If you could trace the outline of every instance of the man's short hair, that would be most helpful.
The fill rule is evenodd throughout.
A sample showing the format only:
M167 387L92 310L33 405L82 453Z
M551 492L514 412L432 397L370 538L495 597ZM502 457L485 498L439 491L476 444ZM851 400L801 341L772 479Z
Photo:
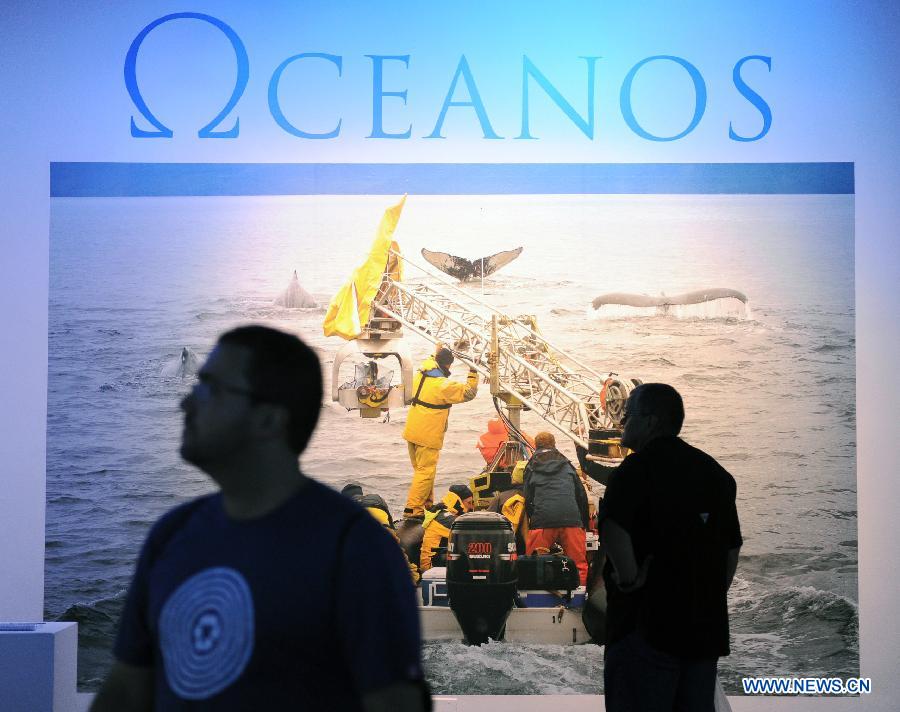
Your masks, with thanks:
M684 419L684 407L682 397L672 386L662 383L647 383L637 387L632 393L636 400L639 413L653 415L658 418L660 430L671 436L679 435Z
M258 400L283 406L289 411L288 444L291 449L299 455L306 447L318 422L323 394L322 374L319 360L315 352L294 335L260 325L252 325L236 328L221 335L217 343L245 347L251 354L245 375L252 390Z
M555 448L556 444L555 437L551 432L543 431L536 434L534 441L537 449Z

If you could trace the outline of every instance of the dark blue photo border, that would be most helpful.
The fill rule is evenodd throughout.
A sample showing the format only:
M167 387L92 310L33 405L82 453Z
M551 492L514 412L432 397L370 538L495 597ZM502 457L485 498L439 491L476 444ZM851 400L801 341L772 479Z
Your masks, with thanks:
M573 194L853 194L855 190L854 164L849 162L791 163L643 163L639 164L429 163L159 163L55 162L50 165L50 197L225 196L278 195L395 195L404 193L426 195Z

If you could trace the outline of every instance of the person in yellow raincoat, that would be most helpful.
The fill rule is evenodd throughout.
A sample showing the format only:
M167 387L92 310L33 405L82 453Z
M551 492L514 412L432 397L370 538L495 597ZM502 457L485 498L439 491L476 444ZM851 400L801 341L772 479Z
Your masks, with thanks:
M512 471L510 488L499 493L490 501L487 507L488 511L500 513L510 521L515 535L517 550L518 555L525 555L528 532L528 524L525 512L524 481L524 471L527 461L518 461Z
M362 486L356 482L346 484L341 490L341 494L355 501L380 523L400 545L399 536L397 532L389 509L383 498L376 493L364 494ZM405 550L401 545L401 550L408 566L412 580L413 585L418 585L420 578L417 562L410 561Z
M449 348L439 346L435 355L423 361L413 381L414 396L410 406L403 435L408 444L408 451L413 470L413 477L404 511L405 519L421 518L434 499L433 488L439 455L447 427L450 407L454 404L470 401L476 396L478 383L478 372L470 367L466 383L449 380L451 363L455 360Z
M451 527L456 517L460 514L472 511L474 504L472 490L464 484L456 484L451 486L441 502L431 507L425 514L419 566L419 570L422 574L433 566L432 560L438 548L447 546Z

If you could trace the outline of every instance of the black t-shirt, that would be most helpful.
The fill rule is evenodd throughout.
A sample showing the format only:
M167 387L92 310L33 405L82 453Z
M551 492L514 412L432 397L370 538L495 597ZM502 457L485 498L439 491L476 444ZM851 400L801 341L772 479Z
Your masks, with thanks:
M293 498L266 516L250 521L233 521L224 512L221 495L207 496L171 511L155 524L143 548L127 598L115 650L116 658L128 664L155 668L155 710L361 710L361 696L394 683L421 680L419 620L409 572L395 539L353 501L310 479Z
M735 503L736 491L735 479L710 456L675 437L656 438L638 453L629 455L612 475L598 514L601 524L610 518L630 534L638 564L653 556L645 586L631 594L621 593L611 578L612 567L609 561L603 573L608 592L608 639L611 644L636 629L647 642L658 649L680 657L705 658L730 654L726 594L727 550L741 546L742 541Z

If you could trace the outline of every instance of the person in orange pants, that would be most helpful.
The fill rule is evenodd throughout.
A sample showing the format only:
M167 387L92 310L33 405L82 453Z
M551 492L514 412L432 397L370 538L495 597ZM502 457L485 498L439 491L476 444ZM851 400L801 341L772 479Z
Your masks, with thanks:
M575 469L568 459L556 449L554 436L548 432L540 432L535 437L536 450L526 466L524 477L524 491L529 530L526 541L526 553L530 555L541 547L549 548L555 543L560 544L565 554L574 560L579 572L581 585L586 585L587 571L585 532L589 521L587 495Z
M561 546L565 555L573 559L579 571L580 585L586 586L588 568L586 554L586 545L585 530L578 527L565 527L545 529L529 530L527 537L526 551L529 556L537 550L543 548L550 549L556 542Z

